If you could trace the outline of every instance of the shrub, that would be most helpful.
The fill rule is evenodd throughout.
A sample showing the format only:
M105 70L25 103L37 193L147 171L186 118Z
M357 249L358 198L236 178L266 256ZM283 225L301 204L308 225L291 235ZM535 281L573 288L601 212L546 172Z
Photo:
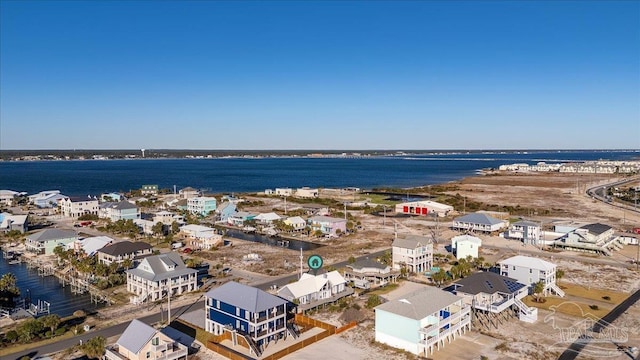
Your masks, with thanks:
M610 299L611 301L611 297L609 296L603 296L602 298L605 300L609 301Z
M54 333L56 335L54 336L59 336L65 334L65 333L67 330L67 328L66 327L62 327L57 329L56 329Z
M589 308L593 310L598 310L599 308L599 306L594 304L593 305L589 305Z

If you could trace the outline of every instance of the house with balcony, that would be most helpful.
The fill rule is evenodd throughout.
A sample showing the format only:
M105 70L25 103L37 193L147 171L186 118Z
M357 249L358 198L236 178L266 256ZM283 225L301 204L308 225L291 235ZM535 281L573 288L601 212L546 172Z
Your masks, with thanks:
M39 208L56 208L58 205L58 201L59 201L67 197L61 194L59 190L50 190L48 191L42 191L37 194L32 195L28 196L29 202L38 207Z
M283 221L285 225L291 226L294 232L295 231L302 231L306 229L307 224L306 220L299 216L293 216L295 217L290 217L286 219Z
M623 242L620 241L614 230L611 226L599 223L586 224L570 231L555 241L553 246L571 250L590 252L606 255L611 255L611 251L620 250L623 246Z
M187 241L187 245L195 249L201 249L208 250L223 244L223 237L216 229L200 225L190 224L180 227L180 233L184 236Z
M150 244L143 242L119 241L110 244L102 248L97 251L98 258L98 262L107 265L114 263L122 264L127 259L135 261L147 256L153 255L153 249Z
M484 213L471 213L454 219L453 222L452 229L457 230L471 232L475 232L490 233L498 231L507 226L507 222L493 217Z
M482 241L480 238L466 234L462 235L456 236L451 239L451 247L452 251L457 260L464 259L470 256L472 258L478 258L479 254L479 249L482 245Z
M175 340L162 331L154 328L134 318L129 324L115 344L106 346L104 358L107 360L145 360L149 359L160 360L186 360L188 353L188 347Z
M330 272L316 275L304 273L298 281L288 284L278 290L277 295L292 302L298 303L298 311L305 311L325 304L335 302L341 298L354 294L353 288L346 286L347 280L336 270Z
M13 206L13 205L15 201L14 201L20 194L21 193L15 191L2 189L1 191L0 189L0 205L2 205Z
M446 289L456 295L462 298L464 303L471 306L478 324L483 326L488 329L497 328L502 318L508 317L512 314L516 313L521 321L532 323L537 321L537 309L529 307L520 300L528 295L528 286L519 282L515 279L491 272L478 272L457 281Z
M326 216L314 216L307 219L307 223L310 227L312 231L319 231L325 235L336 236L339 234L343 234L346 232L346 228L347 220L342 218L337 218Z
M261 213L254 218L256 222L262 225L267 226L273 224L274 222L282 219L282 217L277 214L273 212L268 212L270 213Z
M526 244L537 246L541 238L541 229L540 224L529 221L519 221L510 225L510 226L506 234L507 238L521 241Z
M41 255L49 255L54 254L54 250L57 246L61 246L65 247L66 245L75 241L79 238L74 230L65 230L54 228L52 229L47 229L31 234L26 237L25 244L26 250Z
M433 263L433 244L431 240L425 236L411 235L407 235L403 237L396 238L392 244L392 259L393 269L398 270L405 268L408 272L420 274L430 270Z
M58 206L61 214L65 217L76 218L83 215L98 215L99 206L99 202L96 198L86 197L66 197L58 202Z
M231 225L238 226L244 226L244 222L252 220L258 215L256 214L242 211L238 211L229 216L227 220L227 223Z
M217 206L217 202L216 198L212 197L196 197L187 199L187 209L190 213L195 214L202 216L207 216L211 213L216 211Z
M545 295L551 292L561 297L565 295L564 291L559 288L556 283L556 275L557 265L539 258L517 255L498 262L501 275L516 279L519 282L528 286L531 292L535 283L542 282L544 287L543 292Z
M285 299L268 293L257 288L231 281L209 291L205 295L205 309L206 313L205 330L215 335L222 335L229 332L233 346L243 346L248 347L252 355L259 357L267 346L272 342L285 338L290 334L297 338L298 333L288 321L289 312L294 309L295 305Z
M169 253L149 256L142 259L136 268L127 270L127 290L135 295L130 302L138 304L147 301L155 301L160 300L168 296L173 296L194 291L198 289L197 278L197 270L186 266L178 253L170 252Z
M426 286L421 290L411 293L402 298L390 301L375 307L375 341L412 353L419 356L428 356L440 349L463 334L471 329L471 308L459 297L435 287Z
M122 201L118 202L109 202L103 203L99 205L99 209L98 216L101 218L108 219L114 222L121 220L135 220L140 218L140 211L138 207L131 203L127 201Z
M389 283L396 282L398 277L400 276L400 271L396 270L392 270L390 266L377 261L366 258L346 265L347 269L344 273L344 276L347 281L353 282L355 287L366 289L373 287L385 286Z

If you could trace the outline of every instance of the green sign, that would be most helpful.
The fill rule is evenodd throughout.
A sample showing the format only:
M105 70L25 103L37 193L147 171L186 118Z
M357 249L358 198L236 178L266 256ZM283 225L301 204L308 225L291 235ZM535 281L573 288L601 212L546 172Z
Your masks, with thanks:
M323 264L323 259L318 255L313 255L309 257L307 262L309 267L314 270L317 270L321 268Z

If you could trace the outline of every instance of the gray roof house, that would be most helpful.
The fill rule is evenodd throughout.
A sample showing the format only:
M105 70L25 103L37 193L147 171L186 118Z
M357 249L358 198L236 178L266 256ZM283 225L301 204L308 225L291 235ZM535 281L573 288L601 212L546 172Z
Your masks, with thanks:
M148 299L154 301L161 299L166 295L176 295L197 290L197 270L186 267L179 254L174 252L163 254L146 257L142 260L135 269L127 270L127 287L128 291L137 295L130 301L134 303L139 303Z
M454 219L452 227L454 230L471 231L476 231L490 233L501 229L507 226L507 224L504 220L497 219L486 214L480 213L472 213Z
M27 250L35 253L48 255L53 254L53 250L58 246L65 246L70 243L75 241L79 238L74 230L64 230L53 228L55 229L46 229L36 233L26 236L25 246Z
M121 263L126 259L133 259L151 255L152 253L152 247L149 243L142 242L120 241L111 244L103 248L98 251L98 262L108 265L114 262Z
M154 359L176 360L181 359L186 359L188 354L188 347L175 340L165 332L156 329L136 319L133 319L114 345L107 346L105 356L107 360L121 360L126 359L131 360Z
M465 331L470 330L471 317L470 306L464 303L462 298L437 288L426 286L421 290L411 293L400 299L393 300L375 307L375 341L410 352L416 355L427 356L430 351L432 355L435 348L439 349L447 343L454 339Z

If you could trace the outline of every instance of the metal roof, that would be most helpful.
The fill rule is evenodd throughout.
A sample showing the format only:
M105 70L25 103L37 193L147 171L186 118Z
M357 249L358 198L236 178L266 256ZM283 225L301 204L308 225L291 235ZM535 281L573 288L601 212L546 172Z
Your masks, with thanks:
M542 259L520 255L517 255L504 260L497 262L504 265L517 266L548 271L556 267L556 265Z
M431 243L430 239L424 236L416 235L407 235L402 238L396 238L392 244L393 247L396 247L408 249L415 249L419 247L424 246Z
M135 253L139 251L151 249L152 247L150 244L143 242L120 241L111 244L99 250L99 252L110 255L114 256L118 256Z
M157 330L150 326L134 318L117 341L117 345L126 349L132 353L137 354L141 351L145 344L147 344L153 337L156 333Z
M512 294L527 286L518 282L514 279L491 272L478 272L455 282L460 287L456 287L456 291L463 293L475 295L480 293L493 294L497 292Z
M76 232L72 230L50 229L46 229L39 232L26 237L31 241L35 241L40 242L60 240L64 239L77 238Z
M453 221L467 223L487 225L494 225L503 223L503 221L492 217L488 215L480 213L472 213L457 218Z
M256 313L278 306L288 303L288 301L277 296L275 296L257 288L245 285L235 282L227 282L225 284L206 293L206 298L212 298L244 310Z
M155 282L180 276L197 273L197 270L186 267L179 254L174 252L170 252L168 253L146 257L135 269L127 270L126 272L138 277ZM151 271L142 270L145 265L149 267ZM173 266L173 269L168 269Z
M378 306L374 309L377 311L381 310L401 316L417 320L421 320L458 301L463 299L448 292L435 287L425 286L425 288L409 294L401 299L393 300Z

